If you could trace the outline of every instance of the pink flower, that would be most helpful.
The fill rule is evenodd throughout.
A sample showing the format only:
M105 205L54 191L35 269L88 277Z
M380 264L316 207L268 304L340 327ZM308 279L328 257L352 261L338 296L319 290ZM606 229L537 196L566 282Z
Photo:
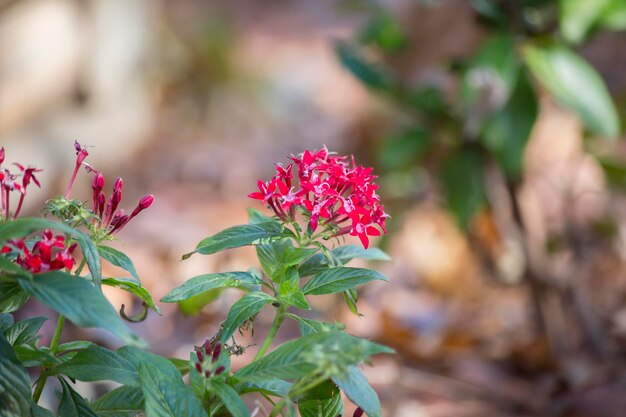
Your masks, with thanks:
M77 246L76 244L66 247L64 235L53 235L52 230L45 230L40 238L34 244L31 251L26 244L24 239L14 240L10 240L0 251L0 253L5 254L12 252L17 252L17 256L15 262L23 268L35 273L41 273L56 270L73 268L75 261L72 255Z

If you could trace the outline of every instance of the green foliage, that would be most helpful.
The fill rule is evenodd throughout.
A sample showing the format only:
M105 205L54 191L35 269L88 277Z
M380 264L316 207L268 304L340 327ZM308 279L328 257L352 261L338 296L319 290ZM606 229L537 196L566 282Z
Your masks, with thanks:
M217 288L239 288L248 291L252 291L258 288L261 281L255 274L247 272L229 272L223 273L206 274L194 277L188 280L183 284L173 290L160 300L163 302L177 302L186 300Z
M350 366L343 375L333 377L333 380L352 402L362 408L368 416L375 417L381 417L380 402L375 392L368 382L366 378L360 370L355 366Z
M91 408L97 413L99 417L134 417L145 409L144 398L141 389L133 387L121 386L107 393L91 403Z
M58 412L59 416L76 417L98 417L94 410L92 410L87 401L75 391L67 381L63 378L59 378L62 388L62 394L59 405Z
M379 272L367 269L360 268L340 267L336 267L323 272L313 277L303 288L303 292L308 295L315 295L330 294L344 291L373 280L380 280L387 281L388 279Z
M155 305L151 295L145 287L137 280L129 278L102 278L102 285L105 285L121 289L139 298L144 302L146 306L152 309L160 315L161 315L161 311L159 307Z
M261 310L266 305L276 301L276 299L262 292L255 291L247 294L239 300L233 304L223 325L223 328L221 334L221 340L226 341L233 335L236 330L246 322L254 318Z

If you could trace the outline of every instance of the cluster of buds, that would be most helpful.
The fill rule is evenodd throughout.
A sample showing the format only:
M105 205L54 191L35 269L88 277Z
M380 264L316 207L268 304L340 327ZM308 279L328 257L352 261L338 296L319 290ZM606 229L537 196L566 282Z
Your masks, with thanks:
M249 194L250 198L261 200L265 204L284 222L296 222L296 212L302 212L308 221L308 228L312 234L320 226L324 229L321 235L325 237L335 237L348 234L358 236L365 248L369 246L369 236L378 236L387 232L385 222L388 217L376 193L377 185L373 182L377 176L372 175L372 169L356 165L353 157L337 156L324 148L319 151L306 151L299 155L289 158L294 162L285 167L277 163L275 176L267 182L258 181L259 191ZM297 167L298 187L293 186L293 164Z
M92 200L92 211L97 217L92 221L92 225L97 229L104 232L103 234L107 236L112 235L120 230L142 211L151 206L154 200L154 196L149 194L141 198L134 210L129 214L125 214L124 209L117 209L122 199L123 179L117 178L113 186L112 194L107 198L104 192L105 179L103 174L84 161L89 154L88 151L76 141L74 145L76 153L76 159L75 166L66 191L65 200L69 199L78 172L81 166L84 166L88 173L93 173L92 186L93 193Z
M207 339L202 346L196 346L195 351L197 359L195 366L197 372L206 378L210 378L212 375L217 376L221 374L225 371L225 367L222 365L216 367L216 365L221 353L222 346L219 341L212 346L211 340Z
M41 273L55 270L66 269L71 270L75 264L72 254L76 248L76 243L66 247L65 236L61 235L53 235L52 231L47 229L43 233L35 242L30 250L24 239L14 240L9 240L5 246L0 251L3 254L8 254L13 252L17 252L17 256L15 262L23 268L34 273Z
M31 183L31 181L40 187L40 184L34 174L43 171L33 167L26 167L18 163L13 164L18 168L19 173L15 174L6 168L2 169L2 165L5 159L5 152L4 148L0 148L0 199L1 203L0 210L0 218L7 220L11 218L17 218L22 208L28 187ZM10 199L12 191L18 192L20 196L17 207L11 216Z

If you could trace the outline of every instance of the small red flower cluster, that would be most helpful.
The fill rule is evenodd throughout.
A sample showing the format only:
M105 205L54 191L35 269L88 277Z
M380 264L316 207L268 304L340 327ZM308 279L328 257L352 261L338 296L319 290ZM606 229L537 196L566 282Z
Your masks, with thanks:
M335 155L324 148L319 151L306 151L297 156L292 156L293 164L289 164L286 168L277 163L277 174L269 182L258 181L259 192L250 193L249 198L257 199L268 205L281 220L293 222L297 211L301 211L309 221L309 228L313 232L321 225L329 236L335 237L347 234L358 236L365 248L369 246L368 236L378 236L382 233L387 233L385 222L388 217L376 193L377 185L373 182L376 176L372 175L372 169L356 165L353 158ZM294 163L297 169L299 188L292 186Z
M13 252L18 252L15 262L23 268L34 273L40 273L67 268L70 269L76 264L72 254L78 245L75 243L66 248L64 235L53 235L52 230L45 230L42 235L34 244L30 250L24 239L14 240L10 240L0 251L3 255Z
M84 162L88 154L87 150L75 140L76 159L75 168L68 186L65 197L69 198L79 168L84 165L87 171L94 174L92 181L93 199L93 205L92 210L99 218L93 221L100 227L106 228L108 235L112 235L122 229L125 225L142 211L151 206L154 200L154 196L149 194L141 198L134 210L130 215L125 214L123 209L117 210L120 202L122 198L123 179L118 177L115 182L113 187L113 191L107 202L105 194L103 191L105 180L104 175L85 162Z
M0 216L6 220L10 218L17 218L20 212L26 195L27 187L30 185L31 181L40 187L40 183L35 176L35 173L43 171L33 167L25 167L21 164L17 163L12 164L18 168L19 173L15 174L6 168L2 169L1 166L5 159L5 152L4 148L0 148L0 199L1 203L0 208ZM20 195L19 201L17 207L11 217L10 202L10 197L12 191L17 191ZM21 176L21 181L18 180Z
M215 368L215 364L219 359L222 346L220 342L217 342L213 348L211 342L208 338L202 346L196 346L195 351L198 362L194 365L198 373L206 378L210 377L213 370L213 375L217 376L224 372L225 367L221 365Z

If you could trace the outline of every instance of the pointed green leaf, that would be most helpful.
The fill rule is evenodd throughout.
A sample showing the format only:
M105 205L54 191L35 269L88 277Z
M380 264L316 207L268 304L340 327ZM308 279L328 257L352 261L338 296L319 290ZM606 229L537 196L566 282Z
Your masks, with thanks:
M57 417L52 412L44 408L39 406L33 402L31 404L31 417Z
M261 223L250 225L241 225L232 227L225 230L203 240L198 244L194 252L189 253L183 256L185 260L194 253L198 253L206 255L211 254L227 249L235 248L248 245L268 243L273 240L282 236L283 232L282 227L279 223L273 221L271 222Z
M380 90L384 92L389 92L397 89L397 80L391 71L387 68L378 63L368 61L359 49L355 45L342 41L335 42L335 51L343 67L345 68L364 84L368 87L376 90Z
M381 417L381 411L380 402L377 394L369 384L366 378L357 366L351 366L344 375L334 377L333 380L352 402L363 409L368 417Z
M303 290L304 294L311 295L331 294L344 291L373 280L380 280L389 281L384 275L376 271L362 268L340 267L329 269L315 276L304 286Z
M212 379L210 385L212 390L222 401L227 409L233 417L249 417L250 413L245 404L236 391L232 387L217 379Z
M36 344L37 339L36 338L38 332L47 319L46 317L35 317L15 323L4 332L5 335L10 344L16 346L26 344Z
M98 249L100 256L112 264L121 268L128 272L138 281L140 280L133 263L131 259L127 255L122 252L111 247L99 245Z
M113 390L102 396L95 401L91 403L91 408L96 412L99 417L135 417L141 413L144 409L144 401L143 394L140 388L124 386L122 386Z
M131 363L137 372L142 364L149 364L159 369L160 374L165 378L175 381L179 381L182 379L182 375L175 365L168 359L132 346L124 346L116 351L117 354Z
M8 328L14 324L14 320L13 315L6 313L0 313L0 332L3 332Z
M31 397L30 379L27 372L20 364L11 346L2 333L0 333L0 415L3 417L21 417L30 415Z
M145 399L145 408L146 416L151 417L207 417L207 413L204 409L200 400L195 395L191 389L180 380L172 380L164 376L158 368L148 362L140 366L139 371L143 395Z
M149 291L138 281L130 278L103 278L101 284L121 289L139 298L150 308L160 315L162 314L160 308L156 306Z
M255 392L260 392L269 395L280 397L286 396L293 385L286 381L279 379L270 379L266 380L252 381L242 383L237 386L237 391L242 393Z
M110 380L131 386L139 386L139 380L137 371L131 362L114 352L93 344L88 348L79 352L69 361L57 366L51 370L51 374L64 374L74 379L82 381L97 381Z
M619 119L614 104L602 79L593 67L579 55L561 46L542 47L526 46L523 51L525 60L534 75L559 103L577 114L588 130L595 134L609 138L616 138L620 133Z
M610 4L612 0L596 0L592 1L584 0L560 0L560 29L563 36L569 42L577 44L584 40L587 33L599 19Z
M298 407L301 417L336 417L344 414L344 408L342 398L339 390L337 390L330 398L324 399L309 399L298 402Z
M64 378L58 378L62 386L62 394L58 410L59 416L68 417L98 417L98 415L92 410L87 401L74 390Z
M378 248L373 248L365 249L359 245L345 245L333 249L330 253L337 266L344 265L354 259L360 259L376 261L388 261L392 259L384 252ZM330 267L328 260L322 253L318 253L310 258L300 266L299 271L301 277L314 275L327 269Z
M19 284L24 290L44 304L63 315L76 324L82 327L98 327L103 328L116 335L125 342L137 345L146 345L143 341L131 332L102 293L88 281L60 271L34 275L33 280L20 279Z
M25 277L29 277L33 275L30 272L23 269L18 265L5 256L0 254L0 274L5 273Z
M0 312L5 313L10 313L16 311L24 305L29 298L29 294L22 289L16 281L7 282L5 281L0 281Z
M221 338L222 342L227 341L242 324L258 314L264 306L277 300L276 299L262 292L253 292L246 295L233 304L224 323Z
M318 252L318 248L298 248L294 247L290 240L281 240L265 245L260 245L256 247L258 257L266 274L275 281L279 281L289 268L299 265Z
M220 273L206 274L194 277L188 280L180 286L174 289L160 300L169 303L183 301L191 298L200 294L216 288L223 288L227 287L240 288L248 291L256 289L260 283L259 277L249 272L227 272L225 273Z

